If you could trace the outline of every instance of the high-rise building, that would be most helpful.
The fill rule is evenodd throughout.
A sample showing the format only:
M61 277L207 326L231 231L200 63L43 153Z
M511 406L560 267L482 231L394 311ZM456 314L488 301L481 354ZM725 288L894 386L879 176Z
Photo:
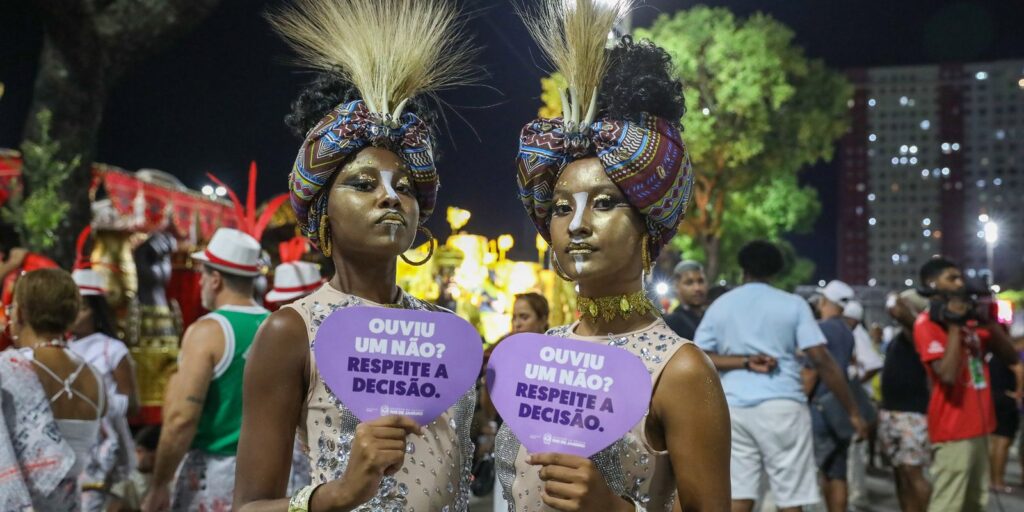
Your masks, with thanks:
M1024 60L978 63L856 69L848 73L856 92L849 104L853 129L841 140L838 158L840 168L838 274L846 282L893 289L916 285L917 271L924 261L939 253L961 262L969 278L991 278L1002 286L1024 286Z

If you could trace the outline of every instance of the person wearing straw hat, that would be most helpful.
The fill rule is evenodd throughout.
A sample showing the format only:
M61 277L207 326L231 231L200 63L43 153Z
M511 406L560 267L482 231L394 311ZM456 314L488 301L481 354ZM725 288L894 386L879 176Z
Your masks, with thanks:
M101 424L102 435L90 452L79 480L82 488L82 511L106 510L107 495L112 485L127 477L135 467L134 447L127 419L139 411L139 394L133 361L126 345L117 337L116 326L112 310L106 298L106 284L102 275L90 268L78 268L72 272L72 277L78 288L82 301L77 317L70 330L74 337L67 347L98 371L107 391L108 401L107 413Z
M144 511L179 510L230 510L234 484L235 462L242 415L242 384L246 357L257 330L269 313L253 301L253 282L260 273L260 245L252 236L234 229L220 228L214 234L205 250L192 254L192 259L201 265L200 289L202 306L211 312L191 325L182 338L178 371L169 383L164 408L164 421L158 446L151 488L143 503ZM177 471L176 483L172 496L171 485Z
M433 238L423 225L435 207L438 189L436 117L426 98L441 89L465 83L473 77L471 40L466 36L461 15L453 0L297 0L270 15L271 23L286 37L306 64L320 72L313 82L299 97L286 121L303 140L289 178L291 202L301 231L334 264L335 274L313 293L274 312L260 332L248 361L243 422L234 505L241 511L294 510L421 510L462 512L468 509L472 444L469 434L476 394L470 389L435 421L422 427L409 417L393 415L362 423L323 383L312 347L322 321L339 308L361 306L440 311L438 307L409 296L396 284L397 262L413 244L418 230ZM315 482L288 497L286 487L296 429L307 448Z

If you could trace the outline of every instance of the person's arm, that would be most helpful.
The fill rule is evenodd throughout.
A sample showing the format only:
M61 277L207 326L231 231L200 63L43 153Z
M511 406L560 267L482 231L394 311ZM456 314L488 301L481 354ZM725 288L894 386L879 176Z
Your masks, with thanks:
M130 355L125 355L114 369L113 376L115 382L117 393L127 397L127 416L132 417L138 414L140 409L139 390L135 370L134 363Z
M743 370L748 370L757 373L769 373L774 369L776 362L774 358L763 354L741 355L721 355L713 353L707 353L712 363L716 369L720 371Z
M285 494L290 472L295 433L298 425L308 384L309 366L309 343L304 322L297 312L288 307L272 313L257 333L246 361L243 396L243 419L237 454L235 488L233 506L235 510L247 512L272 511L287 511L289 498Z
M0 278L5 277L8 273L21 267L24 261L27 251L22 248L12 248L10 251L6 260L0 263Z
M209 386L213 378L215 366L225 345L224 335L219 323L210 318L195 323L187 330L182 340L178 370L168 383L163 406L163 421L149 494L143 505L144 510L164 510L169 499L169 487L177 469L191 445L195 435Z
M806 348L805 353L815 368L820 379L838 400L850 416L850 421L857 433L858 437L862 439L867 437L867 427L854 399L844 372L835 362L824 344L812 347Z
M309 347L305 324L295 311L285 308L272 314L257 333L246 362L243 398L243 420L238 449L233 510L248 512L287 512L290 497L285 496L290 469L294 438L308 385L309 365ZM374 496L383 477L398 472L404 462L406 439L409 434L419 434L423 431L412 419L399 416L387 416L357 425L346 470L340 479L328 482L316 488L309 502L309 512L338 511L344 512L356 509Z
M679 350L666 367L658 383L652 402L652 411L661 424L672 465L677 468L699 467L701 471L675 471L678 490L678 504L681 511L730 511L730 442L731 437L729 412L720 381L709 359L693 347L685 346ZM687 393L679 393L684 388Z
M961 329L960 325L950 324L946 330L946 343L944 349L944 353L941 358L931 361L930 365L941 382L946 385L954 385L960 372L963 359L963 347Z
M860 381L863 385L869 382L881 371L880 367L875 369L866 371L862 377L861 375Z

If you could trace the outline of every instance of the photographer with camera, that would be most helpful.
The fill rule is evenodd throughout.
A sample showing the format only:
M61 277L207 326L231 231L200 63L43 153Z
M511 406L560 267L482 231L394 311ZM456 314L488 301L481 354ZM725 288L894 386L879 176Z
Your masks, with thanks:
M988 499L989 457L987 438L996 425L989 375L985 354L990 352L1009 366L1021 369L1019 359L1007 335L991 313L991 302L967 290L960 270L955 263L937 256L925 263L920 270L921 293L930 299L929 309L918 316L914 326L915 345L932 383L932 394L928 410L929 436L933 445L934 460L932 466L933 488L929 511L985 511ZM1020 379L1014 396L1019 402L1022 396Z

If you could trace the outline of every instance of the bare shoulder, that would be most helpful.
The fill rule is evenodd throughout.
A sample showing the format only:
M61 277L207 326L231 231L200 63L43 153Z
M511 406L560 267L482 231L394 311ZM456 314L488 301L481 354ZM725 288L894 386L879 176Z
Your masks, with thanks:
M294 309L285 307L278 310L269 315L259 328L254 342L268 348L272 347L284 350L294 349L308 350L309 337L307 333L305 321Z
M186 330L182 338L181 347L183 351L202 350L209 350L224 343L224 334L219 322L210 318L201 318L189 326Z
M693 386L700 384L706 384L709 380L717 384L719 380L719 375L709 357L696 344L689 343L679 348L667 364L661 377L661 382L673 385Z
M285 307L273 312L262 324L256 334L248 361L273 361L279 364L296 363L304 365L308 359L309 347L309 338L305 321L294 309Z

